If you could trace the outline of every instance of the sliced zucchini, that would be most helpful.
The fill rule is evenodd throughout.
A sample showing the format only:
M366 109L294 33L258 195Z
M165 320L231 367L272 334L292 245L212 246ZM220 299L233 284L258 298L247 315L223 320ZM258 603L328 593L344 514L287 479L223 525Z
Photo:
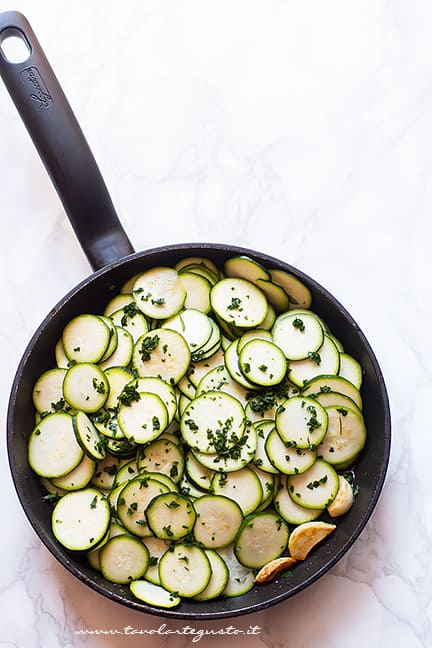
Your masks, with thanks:
M282 270L275 269L270 271L271 278L273 282L279 285L284 289L288 296L291 304L296 307L302 307L306 309L310 308L312 301L312 296L308 287L295 276Z
M246 515L256 510L263 498L263 490L259 479L252 469L245 467L239 470L227 473L216 473L212 480L212 490L217 495L222 495L235 501L240 507L244 515Z
M209 371L202 379L199 384L196 391L196 396L199 396L206 392L213 391L221 391L229 394L241 402L243 406L247 403L247 389L234 380L223 364L222 364Z
M139 540L128 534L113 536L101 549L99 561L101 572L106 579L114 583L125 584L142 577L147 569L149 561L149 553L147 547Z
M145 512L152 499L158 495L168 492L169 488L160 481L154 479L146 476L139 476L126 483L118 495L117 500L117 514L120 521L127 530L137 536L144 537L153 535L147 523Z
M54 368L45 372L39 377L34 386L32 394L33 402L36 409L39 413L54 412L64 408L63 387L63 383L66 372L64 368Z
M228 569L222 557L215 551L211 549L204 549L205 553L209 561L211 570L211 577L207 586L204 590L194 597L195 600L204 601L214 599L222 594L227 584L229 576Z
M110 343L111 335L110 329L100 316L89 314L82 314L72 319L65 327L62 334L62 342L64 351L68 359L81 363L97 363L102 359L106 352Z
M171 424L176 413L177 405L177 400L173 386L160 378L148 377L143 378L139 378L131 383L139 393L144 392L157 394L161 399L167 409L168 419L168 425Z
M69 363L70 362L65 353L61 337L57 342L55 346L55 353L56 363L58 368L66 369L70 366Z
M268 306L267 300L263 293L253 284L241 278L225 278L218 282L211 290L211 301L212 307L216 314L224 321L232 325L245 328L252 328L260 325L266 317Z
M257 447L257 435L254 427L251 425L246 427L245 431L238 443L224 453L209 453L201 452L197 450L193 450L194 456L202 465L211 470L224 473L238 471L249 463L255 455Z
M245 429L245 420L244 409L238 400L223 392L212 391L207 392L196 398L187 406L182 415L180 422L180 429L183 440L192 448L205 453L224 452L229 451L243 436Z
M141 444L147 443L157 438L166 428L168 424L168 415L167 410L160 397L156 394L148 392L141 392L138 399L129 404L123 404L119 407L118 414L118 422L121 429L127 439L132 440L136 443Z
M273 465L268 456L266 449L266 443L269 435L275 429L274 420L265 420L254 424L257 436L257 448L253 460L254 465L264 472L271 474L278 474L279 470Z
M345 378L351 382L357 389L360 389L362 382L362 369L360 363L354 358L350 355L342 352L340 355L340 360L339 375Z
M130 333L125 329L121 327L116 327L117 343L116 349L114 351L107 360L100 362L99 365L101 369L106 370L113 367L127 367L131 361L133 349L133 339Z
M63 476L52 479L52 483L57 487L67 491L78 490L86 487L92 479L95 472L96 462L86 455L84 455L81 461L76 468L75 468L69 473Z
M115 408L119 405L118 398L127 384L130 383L133 378L132 372L123 366L114 366L105 370L104 373L109 385L109 391L108 396L104 404L105 408Z
M306 471L301 474L294 475L290 475L287 480L287 487L289 495L295 503L305 508L318 509L325 509L332 502L336 495L339 487L339 481L338 476L334 468L327 462L322 459L317 459L313 465Z
M203 377L211 370L219 366L224 364L224 351L219 347L217 351L208 358L199 360L195 362L192 361L188 370L188 378L195 388L197 388Z
M273 466L278 469L282 474L293 475L304 472L312 466L316 459L316 451L311 449L302 449L286 443L282 440L276 429L274 429L269 434L265 443L265 450L268 457Z
M188 368L191 357L188 345L183 337L178 333L169 329L156 329L143 336L135 343L132 362L134 367L137 372L139 377L159 377L171 384L176 384L185 374Z
M276 312L280 313L286 311L289 307L289 300L288 296L283 288L276 283L271 281L262 279L257 279L256 284L262 291L265 295L269 303L275 308Z
M350 397L345 395L338 392L329 391L327 392L321 392L313 397L319 403L326 408L330 406L337 406L342 408L346 408L352 410L361 415L361 411L355 403Z
M305 313L300 314L288 312L283 314L276 318L272 331L274 343L281 349L289 360L302 360L308 358L310 354L316 352L321 346L324 339L324 335L322 327L319 321L313 313Z
M351 382L340 376L330 375L320 375L307 382L303 387L302 391L302 395L314 397L321 393L325 393L333 391L341 393L352 399L360 410L362 410L362 399L359 391Z
M252 340L258 339L265 340L272 342L273 338L272 339L272 335L269 330L263 329L258 328L247 331L243 334L239 340L238 345L238 353L240 353L245 344Z
M158 438L138 451L137 460L138 466L140 471L162 473L169 476L174 483L178 483L183 475L184 467L184 454L178 443L175 443L168 439L162 439Z
M185 457L185 465L187 476L197 487L207 491L209 491L211 487L211 480L215 472L205 467L197 460L192 451L189 451Z
M205 552L197 546L181 543L174 545L173 550L168 551L159 559L159 573L162 586L167 590L177 592L180 597L194 597L205 589L210 581L211 573L210 563Z
M206 494L195 499L194 506L196 513L196 520L194 530L194 538L206 548L217 548L224 547L232 543L240 527L243 517L242 510L237 502L231 498L223 495L211 494Z
M225 597L234 597L242 595L251 590L254 585L255 575L255 571L242 565L238 560L233 550L233 545L228 546L217 550L217 552L222 558L227 566L229 574L229 578L226 586L222 594Z
M227 260L224 265L224 271L227 277L233 277L242 278L254 284L258 280L269 280L269 273L261 264L247 256L236 256Z
M185 302L186 294L184 287L180 284L178 274L174 268L164 267L154 267L141 274L135 281L132 292L137 305L140 309L147 317L159 320L168 318L179 312Z
M135 302L134 301L132 294L128 293L122 293L114 296L108 303L105 308L103 313L105 317L110 317L112 314L130 304Z
M322 509L316 509L306 508L294 502L288 493L287 484L287 476L282 475L276 492L273 501L274 506L277 512L287 523L296 525L315 520L322 514Z
M186 292L186 296L184 304L184 308L193 308L207 314L211 310L210 295L211 284L207 278L192 272L183 271L179 273L179 284Z
M152 536L140 539L147 548L149 552L149 563L145 575L145 579L156 585L160 585L158 565L160 557L168 550L170 543L164 540Z
M178 272L185 269L189 266L203 266L209 270L217 280L220 276L220 272L217 266L208 258L199 256L193 257L187 257L183 259L176 263L175 267Z
M135 598L139 599L152 606L164 608L171 608L180 604L181 600L177 593L171 592L158 585L146 580L136 580L131 582L130 589Z
M183 538L191 532L195 523L196 515L194 507L190 501L183 495L173 492L169 492L155 497L148 505L146 511L146 516L149 527L155 536L163 540L178 540Z
M308 448L315 449L323 439L326 433L328 424L328 417L325 408L315 400L310 398L300 396L288 399L278 408L275 421L277 431L279 435L284 443L296 448Z
M289 366L289 380L300 388L308 381L319 375L326 374L338 374L340 361L340 355L336 346L330 337L325 332L322 346L315 352L310 352L308 358L302 360L290 361Z
M258 386L246 378L245 374L240 370L239 363L239 356L238 349L239 339L235 339L225 350L225 366L232 378L244 388L250 390L258 389Z
M63 387L64 398L72 408L88 413L94 413L101 409L104 405L108 397L109 391L109 383L103 371L97 365L89 363L80 363L72 366L68 369L64 378Z
M130 305L122 308L112 314L111 318L116 327L123 329L129 333L134 343L149 330L148 320L140 310L139 311L134 301Z
M261 339L255 339L250 341L242 347L239 356L239 367L245 377L252 382L261 386L271 386L279 384L284 378L287 370L287 362L283 352L280 348L271 342Z
M328 428L327 433L322 442L318 448L318 454L327 461L335 466L349 464L353 462L365 445L366 439L366 429L363 417L359 412L344 407L334 406L330 406L326 408L328 416Z
M206 314L196 309L185 309L173 317L167 320L162 324L162 328L167 328L176 331L181 334L188 344L189 350L193 353L199 350L208 342L213 331L213 327L212 322Z
M52 479L66 475L76 468L83 458L84 452L76 439L73 426L72 417L66 413L54 413L43 418L33 430L30 436L28 446L28 460L31 467L38 475Z
M73 427L77 441L87 455L94 461L99 461L105 458L106 454L105 446L106 442L85 412L79 410L73 417Z
M234 552L240 563L247 567L254 569L258 569L281 555L287 547L289 535L289 530L285 521L276 513L272 511L263 511L246 516L242 523L234 543Z
M77 491L69 492L60 499L55 506L52 513L52 529L57 540L68 549L76 551L87 551L96 546L104 537L108 529L110 521L110 508L108 502L100 492L93 488L87 488Z
M99 489L108 491L113 488L115 478L118 468L118 458L108 453L104 459L96 464L95 470L91 482L93 486Z

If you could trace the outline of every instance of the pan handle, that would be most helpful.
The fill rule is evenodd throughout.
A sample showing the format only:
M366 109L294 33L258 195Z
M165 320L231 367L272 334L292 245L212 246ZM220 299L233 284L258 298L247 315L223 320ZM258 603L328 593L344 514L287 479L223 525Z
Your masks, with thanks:
M133 252L133 248L119 220L106 186L89 146L55 75L26 18L17 11L0 13L0 74L54 185L77 237L93 269L98 269ZM25 61L18 63L9 62L2 48L2 44L10 36L21 37L29 51Z

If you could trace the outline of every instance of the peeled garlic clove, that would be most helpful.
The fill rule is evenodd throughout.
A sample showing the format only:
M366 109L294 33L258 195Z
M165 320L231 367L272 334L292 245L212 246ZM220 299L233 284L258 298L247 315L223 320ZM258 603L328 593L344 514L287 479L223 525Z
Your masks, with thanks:
M341 475L339 475L339 488L335 498L327 508L328 513L333 517L337 517L343 515L351 508L354 500L353 490L350 483Z
M272 580L283 571L292 567L296 564L297 560L291 557L281 557L271 561L262 567L258 573L255 578L255 582L260 583L268 582Z
M304 523L296 527L292 532L289 539L288 547L291 557L300 560L304 560L312 549L335 529L336 525L318 521Z

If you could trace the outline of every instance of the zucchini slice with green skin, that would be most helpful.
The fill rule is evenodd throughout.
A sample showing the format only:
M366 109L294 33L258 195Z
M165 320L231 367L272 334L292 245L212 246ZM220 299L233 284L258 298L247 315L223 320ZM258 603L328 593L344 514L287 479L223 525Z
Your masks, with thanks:
M328 416L325 408L313 399L299 396L288 399L277 409L275 422L278 433L284 443L292 445L293 447L305 449L318 446L324 438L327 431L328 423Z
M42 477L46 477L50 479L60 477L69 473L76 468L83 458L84 452L76 439L71 415L62 412L48 415L41 420L32 431L28 444L28 462L35 473Z
M120 428L127 439L132 440L136 443L141 444L147 443L157 438L166 428L168 424L168 417L167 410L160 397L156 394L148 392L139 392L139 399L134 401L130 404L122 404L119 409L117 418Z
M212 480L212 486L213 492L217 495L223 495L235 501L240 507L244 516L256 510L263 498L263 491L260 480L254 471L247 467L245 467L239 470L227 473L216 473Z
M125 584L142 577L147 569L149 561L149 553L147 548L139 539L127 534L113 536L102 548L100 552L99 561L101 571L104 577L111 582L121 584Z
M85 412L80 411L72 418L74 431L77 441L84 451L86 455L95 461L99 461L105 458L106 454L104 439L94 425Z
M284 354L278 346L266 340L260 339L256 339L248 342L242 347L239 353L239 367L245 377L252 382L260 386L273 386L278 384L284 379L287 369L287 362Z
M100 361L107 351L111 338L111 333L110 329L104 321L102 317L90 314L82 314L72 319L65 327L62 334L62 343L65 354L69 361L72 360L79 363L96 363Z
M300 314L288 312L283 314L276 318L272 331L273 339L274 343L283 351L288 360L300 360L307 359L311 353L317 352L323 343L324 337L323 329L319 321L314 314L305 312Z
M66 491L78 490L86 487L92 479L95 472L96 465L95 461L85 454L81 461L76 468L75 468L69 473L61 477L55 478L52 479L52 483L56 486Z
M183 452L179 445L168 439L162 439L158 438L149 444L139 449L137 456L137 463L140 471L161 473L170 477L174 483L179 482L183 474L185 461Z
M265 318L268 310L268 303L264 294L253 284L246 280L239 278L226 278L219 281L211 290L211 304L213 309L219 318L232 325L244 328L253 328L259 326Z
M67 370L63 384L63 389L64 397L67 402L73 409L80 410L87 413L94 413L101 409L104 405L108 397L109 391L109 383L103 371L97 365L90 363L80 363L74 365Z
M360 415L363 413L361 411L355 403L350 397L345 395L338 392L328 391L330 392L321 392L313 397L316 401L326 408L330 406L335 406L348 409L353 410Z
M170 490L167 486L160 481L146 476L138 476L133 479L124 485L117 497L117 514L120 521L126 529L135 535L141 537L153 535L148 525L145 514L148 506L153 498Z
M328 428L327 433L322 442L318 448L318 454L334 466L349 464L353 462L365 445L366 439L366 428L362 414L351 409L337 406L330 406L326 408L328 416Z
M225 362L225 366L232 379L248 390L254 390L258 389L258 386L246 378L245 374L240 370L239 363L239 356L238 349L239 339L234 339L225 350L224 354Z
M313 397L317 396L321 393L325 393L333 391L341 393L351 398L360 410L362 410L362 399L359 390L349 381L341 376L329 375L324 375L317 376L304 384L301 395Z
M134 386L139 393L144 392L153 393L159 396L167 409L168 419L168 425L171 424L176 413L177 403L174 387L160 378L152 377L147 377L145 378L138 378L130 384Z
M210 600L216 598L222 594L227 584L229 576L228 569L222 557L215 551L211 549L204 549L205 553L210 563L211 571L211 578L206 588L200 593L194 597L195 600L202 601Z
M314 464L317 454L316 450L312 450L307 448L303 449L285 443L281 438L277 430L273 429L268 435L265 444L265 451L272 465L280 472L287 475L294 475L305 472Z
M173 268L167 267L154 267L139 275L134 284L132 292L136 303L138 307L147 317L159 320L166 319L174 315L181 310L186 298L186 292L183 286L180 284L177 271Z
M206 494L194 500L194 506L197 516L194 529L194 533L195 539L205 547L212 549L226 546L232 543L240 527L243 517L242 511L238 503L232 499L223 495L211 494Z
M111 318L116 327L119 327L129 333L134 343L142 336L149 331L149 326L145 315L136 308L134 301L133 303L135 308L126 306L114 312L111 316Z
M113 488L116 473L118 469L118 458L107 453L106 457L101 461L97 463L92 477L91 484L96 488L109 491Z
M192 361L188 370L188 378L196 389L203 378L203 377L213 369L224 364L224 351L220 348L210 357L196 361Z
M310 308L312 301L312 296L310 291L305 284L293 275L282 270L272 269L274 270L270 270L271 280L282 287L288 295L290 303L291 304L296 307L302 307L306 309Z
M105 317L110 317L112 314L130 304L135 302L134 301L132 294L124 293L126 294L118 294L113 297L108 303L105 308L103 313Z
M146 580L136 580L131 582L130 587L130 591L137 599L141 600L150 605L165 608L171 608L180 604L181 600L177 593L171 592L158 585Z
M220 276L220 272L218 268L209 258L203 257L198 256L196 257L187 257L183 259L176 263L175 268L178 272L186 270L189 267L194 266L203 267L211 272L216 281Z
M285 521L276 513L272 511L264 511L249 515L244 518L238 533L234 542L234 552L240 563L247 567L254 569L259 569L269 562L279 557L285 550L287 546L289 535L289 530Z
M146 518L149 526L155 536L163 540L178 540L186 536L192 531L196 517L195 509L189 499L177 493L171 492L156 496L149 504L146 510Z
M99 362L100 369L106 370L115 367L127 367L131 361L133 349L133 340L131 334L125 329L121 327L116 327L117 339L117 347L107 360Z
M69 492L60 499L55 506L52 513L52 529L57 540L68 549L76 551L87 551L99 544L104 537L108 529L110 521L110 508L108 502L98 490L91 488L87 488L77 491Z
M109 385L109 393L104 405L107 409L116 407L119 405L118 398L127 384L130 383L133 378L132 372L123 366L116 366L106 369L104 372Z
M184 272L189 272L194 273L198 275L207 279L212 286L217 283L219 277L219 273L212 270L207 266L203 264L199 263L192 263L185 266L179 270L179 275Z
M159 377L172 385L175 384L185 375L190 363L191 355L187 343L181 334L169 329L164 329L158 328L153 330L139 338L134 347L132 363L139 377Z
M357 360L350 355L345 352L340 353L340 358L339 375L345 378L351 382L357 389L360 389L362 382L363 375L361 366Z
M209 491L211 487L211 480L214 474L214 471L205 467L197 460L192 451L188 451L185 457L185 467L188 478L199 488Z
M109 359L117 347L117 329L114 323L110 318L103 315L99 315L99 316L107 326L109 330L110 337L107 349L102 357L100 361L101 363Z
M168 551L159 559L159 573L162 586L167 590L176 592L181 597L194 597L205 589L210 581L211 573L210 562L204 550L197 546L181 543L174 545L173 550Z
M156 585L160 585L160 580L158 567L159 559L168 549L171 543L153 536L141 538L141 541L147 548L149 552L149 563L145 575L145 579Z
M289 495L295 503L305 508L318 509L325 509L332 502L336 495L339 487L339 480L338 475L333 467L327 462L322 459L317 459L313 465L306 471L301 474L294 475L290 475L287 480L287 487Z
M272 335L269 330L257 328L249 331L247 331L243 334L239 340L238 345L238 353L240 353L245 344L253 340L257 339L266 340L270 342L273 340Z
M202 465L211 470L221 473L238 471L249 463L253 458L256 452L257 444L257 435L253 425L247 427L239 442L224 453L205 453L197 450L193 450L194 456Z
M34 386L32 394L33 403L36 409L39 413L52 412L58 411L59 407L61 410L64 402L63 393L63 383L66 372L65 368L55 368L44 372L37 380Z
M227 584L222 594L225 597L234 597L239 596L247 592L253 588L255 580L255 571L244 566L239 562L233 550L233 545L228 546L217 550L217 553L221 556L228 568L229 576Z
M265 446L268 437L275 428L274 421L272 420L264 420L254 425L257 435L257 448L253 460L254 465L260 469L260 470L270 474L278 474L279 470L271 462L266 451Z
M216 391L209 391L194 399L185 409L180 420L180 429L183 440L192 448L205 453L226 452L238 443L245 431L245 417L244 410L240 402L228 394Z
M308 358L289 362L289 377L291 382L301 388L306 382L312 379L316 376L324 374L332 374L337 375L339 370L340 360L340 355L336 346L330 337L325 332L322 346L315 352L310 352Z
M276 312L280 313L286 311L289 307L289 300L288 296L283 288L276 283L267 280L259 279L256 282L256 284L262 291L265 295L269 303L275 308Z
M227 277L233 277L242 278L254 284L258 280L267 280L271 277L268 272L261 264L247 256L236 256L227 260L224 265L224 271Z
M226 392L238 400L244 405L246 406L248 390L233 379L223 364L216 367L210 371L203 377L198 386L196 392L197 397L206 392L213 391L217 391Z
M210 290L212 285L208 279L193 272L183 271L185 272L179 272L179 283L186 292L186 296L184 304L184 308L194 308L204 313L209 313L211 309L210 298Z
M209 340L213 332L213 327L212 322L208 316L200 311L195 309L186 309L167 320L162 324L162 328L167 328L175 331L181 334L186 341L191 352L195 352L204 347Z
M273 499L273 505L277 512L287 523L296 525L315 520L323 513L322 509L314 509L306 508L295 503L290 496L287 489L287 476L281 476L279 485Z

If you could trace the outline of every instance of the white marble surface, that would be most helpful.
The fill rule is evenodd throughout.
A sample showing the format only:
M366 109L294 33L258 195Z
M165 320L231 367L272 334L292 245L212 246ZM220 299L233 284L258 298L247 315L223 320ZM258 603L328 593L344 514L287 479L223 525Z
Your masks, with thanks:
M432 87L431 3L427 0L334 0L303 2L299 0L134 0L17 0L14 4L0 0L0 10L16 8L29 17L90 141L124 225L137 249L172 242L208 240L240 243L287 260L317 279L342 301L360 324L378 356L388 386L393 418L393 447L386 485L374 516L348 556L310 589L272 609L233 621L236 629L261 628L256 636L225 636L226 645L277 648L347 647L422 648L432 645L432 497L432 472L430 468L431 341ZM3 431L11 379L29 337L54 303L91 271L5 89L0 85L0 197L2 298L0 304L0 417ZM64 571L41 545L25 519L13 490L4 441L1 445L2 530L0 536L0 647L84 648L192 645L192 636L159 634L148 636L79 635L76 631L113 628L158 629L156 618L135 613L93 594ZM202 637L201 644L216 648L221 637ZM227 623L196 624L196 630L223 628ZM185 623L172 621L166 628L181 630Z

